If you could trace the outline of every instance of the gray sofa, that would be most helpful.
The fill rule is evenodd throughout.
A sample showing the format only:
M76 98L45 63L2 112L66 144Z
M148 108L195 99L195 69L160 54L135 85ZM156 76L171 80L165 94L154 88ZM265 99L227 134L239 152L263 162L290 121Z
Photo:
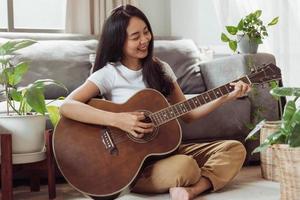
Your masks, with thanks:
M95 53L97 45L97 39L93 36L72 35L64 34L40 34L18 33L0 33L0 43L4 42L8 39L25 38L37 40L39 43L18 52L16 59L26 60L30 60L30 69L21 85L27 84L37 79L44 78L51 78L60 81L66 85L70 92L83 83L89 75L92 64L89 59L90 55ZM275 59L273 55L262 53L251 55L242 55L238 54L209 61L201 61L199 55L199 51L193 41L186 39L176 39L172 38L168 40L162 38L155 40L155 45L154 52L157 57L169 63L178 78L178 82L188 99L194 95L224 84L229 82L248 73L249 69L248 64L250 59L252 65L257 66L267 63L275 63ZM246 125L257 123L258 117L254 114L258 108L264 108L260 115L269 120L275 120L279 119L279 114L278 103L270 96L268 84L263 87L258 87L250 95L226 104L207 116L188 124L181 122L183 133L183 142L200 142L224 139L236 139L245 143L248 152L252 151L254 144L251 142L244 142L244 139L247 135L249 131ZM68 95L65 91L55 88L47 88L46 93L46 97L50 99ZM247 160L257 160L257 157L253 157Z

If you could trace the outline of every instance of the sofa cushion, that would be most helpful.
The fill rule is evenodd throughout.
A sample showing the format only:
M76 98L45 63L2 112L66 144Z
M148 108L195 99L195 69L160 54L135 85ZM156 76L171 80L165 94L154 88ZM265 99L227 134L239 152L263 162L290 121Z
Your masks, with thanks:
M196 142L200 142L211 141L221 139L232 139L243 140L246 136L249 130L249 129L245 126L251 122L251 104L249 98L245 97L247 98L239 99L234 101L228 102L207 115L200 118L196 120L189 124L187 124L182 121L180 123L182 128L183 136L183 142L189 142L193 141ZM185 95L189 99L195 95Z
M201 93L206 90L202 77L199 65L200 61L199 55L200 53L195 44L192 40L188 39L182 39L178 40L154 40L154 55L166 62L170 65L174 72L177 77L177 80L181 88L185 94L194 94Z
M82 84L89 75L91 65L89 61L89 54L94 53L97 45L97 40L87 40L83 41L77 40L43 40L33 45L18 51L16 57L14 58L14 62L25 61L29 61L29 71L25 74L20 86L24 86L38 79L54 79L64 84L70 92ZM45 92L45 97L48 99L53 99L62 96L66 96L67 92L60 88L54 89L55 86L49 86Z

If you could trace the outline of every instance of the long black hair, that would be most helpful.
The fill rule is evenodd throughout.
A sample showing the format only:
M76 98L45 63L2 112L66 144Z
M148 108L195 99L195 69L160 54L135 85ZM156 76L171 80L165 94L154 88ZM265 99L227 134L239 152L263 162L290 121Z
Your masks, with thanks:
M152 36L148 48L148 53L146 57L142 59L142 72L144 80L147 86L154 89L160 91L163 95L168 96L173 88L172 80L166 74L162 68L161 64L158 60L153 58L153 33L149 22L147 18L142 11L135 7L131 5L123 5L125 6L120 6L114 9L111 14L106 20L102 29L101 37L100 38L96 56L95 65L92 71L94 72L100 69L110 62L116 62L121 61L123 54L123 47L127 37L127 32L126 32L129 22L132 17L137 17L145 22L146 25Z

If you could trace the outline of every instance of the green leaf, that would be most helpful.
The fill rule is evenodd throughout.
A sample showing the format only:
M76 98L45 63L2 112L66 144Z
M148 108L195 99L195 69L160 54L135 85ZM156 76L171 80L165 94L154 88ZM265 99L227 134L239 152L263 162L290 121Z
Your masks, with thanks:
M290 121L292 118L296 110L296 106L294 101L288 101L285 106L284 108L284 112L282 118L283 120L282 127L286 133L287 132L288 132Z
M278 88L274 88L269 92L274 96L279 96L277 97L286 96L293 96L300 97L300 88L286 87L276 87Z
M28 87L31 87L44 88L45 86L54 85L55 85L62 88L67 91L69 90L61 83L61 82L50 79L38 79L40 80L36 80L32 85L32 87L31 85Z
M244 21L245 20L241 19L238 24L237 29L241 31L243 30L244 25Z
M22 49L26 47L30 46L35 43L37 42L33 40L11 40L5 43L6 44L1 45L0 50L0 51L2 55L5 54L10 54L20 49Z
M254 149L251 154L257 153L263 151L267 149L270 145L268 142L263 142L262 144Z
M20 62L22 63L18 63L10 72L11 72L8 77L9 78L9 82L8 83L12 86L14 86L21 82L23 76L28 70L28 64L24 62Z
M232 35L236 35L236 34L238 30L238 28L234 26L226 26L226 28L229 34L230 33Z
M250 131L250 132L246 138L245 137L245 141L252 138L255 134L259 133L260 130L265 123L265 120L260 121L255 127L253 124L251 124L252 126L252 131Z
M16 45L16 41L12 40L10 41L8 41L0 46L0 55L5 55L9 54L8 52Z
M278 83L275 81L270 81L269 83L269 87L272 89L278 87Z
M280 144L285 142L285 140L286 136L283 134L282 129L281 129L277 131L268 136L266 140L264 141L266 141L271 145L276 144Z
M255 38L255 43L258 44L262 44L263 43L261 38Z
M33 87L28 88L26 93L25 94L26 99L27 103L31 106L34 111L43 115L45 115L46 111L47 111L45 103L44 92L43 88L39 88L35 87L31 86Z
M262 12L261 10L256 10L258 11L254 11L256 12L254 13L256 18L259 18L261 16Z
M225 35L227 34L222 33L221 36L221 40L224 42L229 42L231 40Z
M12 57L7 56L3 58L0 58L0 63L3 65L7 65L11 58Z
M54 128L56 126L60 118L59 107L51 105L52 106L48 106L46 107L50 118L50 120Z
M23 101L22 104L22 108L19 108L19 109L22 114L23 115L24 115L32 111L32 108L27 102L25 97L22 101Z
M294 130L291 134L289 138L288 143L290 147L299 147L300 145L300 124L297 124L294 129Z
M290 121L290 124L289 124L293 130L294 128L297 124L300 124L300 109L297 109L299 110L295 111Z
M277 24L279 20L279 17L276 17L267 25L270 26Z
M229 46L231 50L235 52L237 48L237 41L231 40L229 42Z
M22 92L20 92L13 88L9 93L13 100L18 102L22 101L23 97L22 96Z

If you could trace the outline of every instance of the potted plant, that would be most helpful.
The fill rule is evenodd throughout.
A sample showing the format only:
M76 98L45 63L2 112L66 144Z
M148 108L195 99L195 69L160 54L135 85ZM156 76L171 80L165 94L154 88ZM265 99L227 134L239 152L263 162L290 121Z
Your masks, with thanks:
M46 125L46 113L50 111L50 118L55 124L55 118L57 121L58 115L57 109L53 108L53 106L47 108L44 95L44 88L48 85L56 85L65 89L65 86L58 82L51 79L36 80L35 82L24 87L18 87L18 84L21 82L24 75L28 70L28 62L21 62L15 63L14 58L16 51L35 44L36 42L32 40L10 40L0 46L0 84L2 87L0 94L5 97L5 102L0 103L5 106L5 112L0 113L0 133L7 132L12 133L12 138L13 144L12 148L13 154L38 152L42 151L44 144L44 133Z
M221 40L224 42L228 42L228 44L231 50L235 52L237 50L237 46L239 43L239 48L242 53L257 53L258 45L263 43L263 39L268 36L267 28L274 25L278 23L279 17L276 17L270 22L266 26L260 18L262 11L260 10L256 10L256 11L249 14L240 20L237 26L226 26L226 28L227 32L231 35L236 36L236 38L232 39L224 33L221 33Z
M275 149L277 158L280 168L281 199L286 199L295 200L299 198L300 192L300 167L299 169L300 161L300 105L297 106L297 101L300 96L300 88L278 87L271 90L271 94L276 97L283 97L281 96L292 98L286 103L283 114L281 125L278 131L276 131L267 137L260 146L255 149L253 153L262 151L271 145Z

